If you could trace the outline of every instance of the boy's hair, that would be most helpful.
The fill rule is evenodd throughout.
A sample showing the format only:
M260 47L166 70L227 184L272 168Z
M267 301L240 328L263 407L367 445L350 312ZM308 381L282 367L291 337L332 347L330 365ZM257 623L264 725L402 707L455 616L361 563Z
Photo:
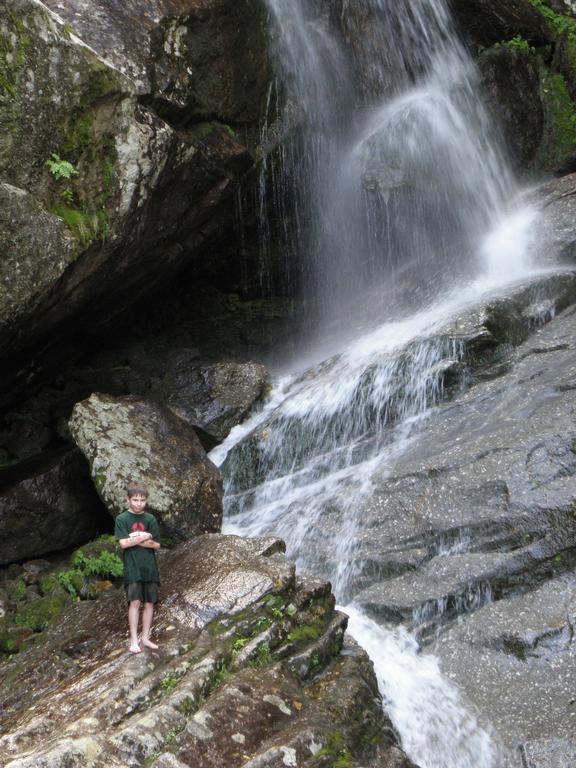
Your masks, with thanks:
M141 495L147 498L149 497L149 492L147 487L140 483L132 482L127 485L126 491L127 497L130 498L136 495Z

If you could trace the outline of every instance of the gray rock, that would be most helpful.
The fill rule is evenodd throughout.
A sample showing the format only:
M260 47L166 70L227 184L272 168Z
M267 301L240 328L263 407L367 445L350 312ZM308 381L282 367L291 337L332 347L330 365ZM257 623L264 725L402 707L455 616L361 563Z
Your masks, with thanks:
M529 0L511 0L504 4L496 0L450 0L450 5L463 34L470 43L478 47L489 47L495 43L509 40L519 35L534 45L543 45L549 42L554 33L547 24L546 19Z
M150 491L149 510L158 516L161 527L176 542L201 533L220 530L222 515L222 486L220 472L207 457L192 427L168 409L154 403L133 397L115 398L94 393L90 398L77 404L74 408L69 424L71 434L90 464L90 473L100 496L110 513L115 516L126 508L125 489L128 482L135 480L146 483Z
M536 198L542 207L546 217L546 233L551 245L551 251L568 263L573 264L576 259L576 235L574 229L574 221L576 214L576 174L570 174L561 178L550 181L540 186L537 191Z
M540 65L535 55L531 55L502 45L499 49L492 48L480 55L478 63L480 69L484 98L496 123L501 129L509 157L517 170L524 172L531 167L543 139L545 114L541 96Z
M0 543L0 564L7 564L19 560L43 555L82 543L97 534L102 518L102 506L91 485L84 459L78 451L70 451L45 461L43 465L30 467L28 477L21 468L4 471L4 482L9 471L13 477L11 484L0 491L0 521L3 533Z
M3 255L0 265L0 332L15 331L17 322L35 310L44 294L55 286L65 270L78 255L78 245L60 218L44 209L38 201L27 191L5 183L0 183L0 249Z
M199 427L220 442L227 436L231 429L245 419L254 405L264 394L268 381L266 368L260 363L241 363L227 362L190 367L185 359L175 363L161 384L161 388L168 396L167 403L180 417Z

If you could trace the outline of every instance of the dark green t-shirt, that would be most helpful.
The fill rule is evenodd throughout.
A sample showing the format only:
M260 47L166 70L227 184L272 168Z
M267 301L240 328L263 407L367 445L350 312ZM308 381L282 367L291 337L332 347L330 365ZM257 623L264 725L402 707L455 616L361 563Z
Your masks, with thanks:
M123 550L124 574L124 584L142 581L160 582L154 549L138 546L133 546ZM150 513L144 512L138 515L128 510L117 516L115 524L115 536L117 540L129 538L130 534L137 531L143 531L151 533L153 540L159 543L160 535L158 524L154 516Z

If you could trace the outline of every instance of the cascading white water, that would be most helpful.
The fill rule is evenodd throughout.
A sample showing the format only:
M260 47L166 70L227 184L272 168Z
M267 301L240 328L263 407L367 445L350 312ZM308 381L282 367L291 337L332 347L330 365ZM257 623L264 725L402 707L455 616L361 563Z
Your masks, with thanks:
M279 382L265 411L235 432L211 457L223 466L226 483L226 531L249 535L273 533L282 537L300 567L331 578L339 602L349 603L350 631L372 655L383 695L408 754L423 768L498 768L500 757L486 730L468 713L455 687L443 679L434 659L417 657L413 638L370 621L351 602L366 574L357 553L357 541L369 531L370 517L365 506L376 470L381 478L418 432L461 362L459 342L439 332L446 320L505 281L517 278L526 270L527 237L533 213L509 210L515 186L494 141L479 98L475 68L454 34L444 0L289 0L267 0L287 107L284 116L294 135L280 151L283 161L273 198L292 201L290 238L306 268L307 295L318 300L317 331L334 327L347 338L338 353L304 373ZM353 327L371 328L351 342Z
M280 74L287 102L283 120L292 126L292 138L283 150L282 172L276 182L294 203L292 238L296 237L297 258L304 264L304 291L320 310L316 321L323 326L349 327L351 323L391 317L420 306L454 284L478 274L484 265L479 240L501 218L513 191L513 181L492 136L489 120L478 98L480 86L474 66L454 33L444 0L364 0L303 3L267 0L273 21Z

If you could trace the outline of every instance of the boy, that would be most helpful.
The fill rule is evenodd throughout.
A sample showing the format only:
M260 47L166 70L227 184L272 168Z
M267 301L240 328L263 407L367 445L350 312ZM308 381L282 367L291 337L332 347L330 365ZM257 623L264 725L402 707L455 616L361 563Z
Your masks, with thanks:
M124 570L124 584L129 605L128 616L130 635L130 653L141 653L141 646L157 650L157 645L149 639L155 604L158 600L158 588L160 581L156 561L155 550L160 547L159 540L160 536L158 524L154 516L144 511L149 495L147 488L140 484L130 484L127 489L128 510L122 513L116 518L115 535L123 552ZM138 623L140 606L144 603L141 644L138 640Z

